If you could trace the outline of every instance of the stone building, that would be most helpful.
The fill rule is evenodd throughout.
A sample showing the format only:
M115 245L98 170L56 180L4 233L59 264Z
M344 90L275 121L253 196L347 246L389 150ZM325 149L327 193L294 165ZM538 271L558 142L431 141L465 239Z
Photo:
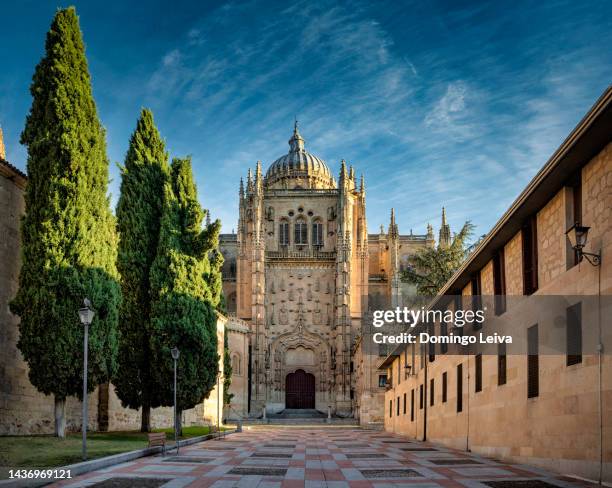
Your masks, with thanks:
M38 392L28 379L28 368L17 346L19 335L19 318L10 312L9 303L17 292L20 263L20 219L25 209L23 193L27 182L27 176L7 161L0 128L0 428L0 435L54 433L54 398ZM103 384L88 396L89 413L88 426L96 431L140 429L140 411L123 408L111 384ZM223 361L220 361L220 378L218 385L204 402L184 412L183 425L219 424L223 414L222 393L223 384L222 375ZM81 403L76 397L67 398L66 409L66 423L68 431L80 430L81 424ZM223 357L223 342L226 324L232 342L232 336L241 324L231 325L237 320L219 315L217 326L220 357ZM163 407L151 410L151 423L154 428L172 426L172 408ZM75 328L78 320L75 310Z
M600 481L612 482L612 332L610 328L612 284L612 88L607 90L532 180L473 253L430 304L431 309L469 309L481 300L489 304L482 330L453 329L456 334L496 333L514 336L513 344L484 345L479 343L461 348L420 342L395 348L380 368L391 380L385 399L385 429L421 440L427 440L513 462L533 464L562 473ZM602 257L600 264L589 254L580 259L565 234L576 223L589 227L585 251ZM444 336L452 331L439 321L422 325Z
M264 176L261 163L257 163L254 174L249 170L245 185L241 179L239 191L239 213L237 233L221 235L220 246L224 256L223 283L228 310L248 326L248 344L239 352L232 350L232 356L242 366L234 370L234 381L241 382L239 387L232 386L233 402L241 415L262 415L262 409L274 413L290 408L316 409L325 413L330 406L334 415L345 417L359 417L365 402L370 412L378 411L375 421L382 421L383 385L379 384L377 367L380 356L364 360L365 352L356 347L369 309L382 303L399 304L403 293L410 292L400 281L400 273L417 249L435 244L432 227L423 235L400 235L393 209L388 229L381 228L380 233L368 234L366 215L366 192L364 176L357 180L354 169L342 161L337 182L324 160L307 152L296 123L289 145L289 152L272 163Z

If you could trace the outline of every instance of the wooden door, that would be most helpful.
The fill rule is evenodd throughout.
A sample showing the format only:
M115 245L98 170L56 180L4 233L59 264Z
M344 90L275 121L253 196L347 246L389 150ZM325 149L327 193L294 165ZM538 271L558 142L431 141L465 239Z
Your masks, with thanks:
M286 409L311 409L315 408L315 379L313 375L305 372L304 370L299 369L293 373L288 374L286 378Z

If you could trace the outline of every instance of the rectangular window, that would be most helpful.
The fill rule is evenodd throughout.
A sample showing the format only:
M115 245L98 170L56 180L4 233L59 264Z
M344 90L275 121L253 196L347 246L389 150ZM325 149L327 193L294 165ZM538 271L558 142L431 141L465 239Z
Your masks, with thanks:
M528 376L527 380L528 384L528 398L533 398L539 396L539 359L538 336L538 325L537 324L528 328L528 357L527 372Z
M572 195L572 204L571 211L572 213L568 228L575 224L582 224L582 189L581 174L580 170L575 177L574 182L571 187ZM578 252L570 247L569 250L571 253L571 265L573 266L579 263L579 256Z
M502 343L498 345L498 385L502 385L506 384L507 357L506 352L506 344Z
M463 390L462 386L463 382L462 371L462 363L457 366L457 403L456 408L457 412L462 412L463 400Z
M313 246L318 247L318 248L323 247L323 224L320 222L314 222L312 225L312 242Z
M522 228L522 250L523 272L523 289L524 295L532 295L538 288L538 264L537 241L537 218L534 214L526 223Z
M454 311L458 311L463 310L463 296L459 294L454 296ZM463 336L464 334L464 327L462 326L455 326L453 323L453 334L459 336Z
M383 388L386 387L387 379L387 375L385 374L381 374L383 375L379 375L378 380L379 378L378 386Z
M581 306L580 302L566 309L566 341L567 367L582 362L582 329Z
M482 308L482 297L481 276L479 272L472 276L471 281L471 307L474 312ZM480 328L482 324L474 322L473 327L476 328Z
M289 223L286 221L281 221L279 224L279 244L282 246L288 246L289 244Z
M475 357L475 392L479 392L482 391L482 354L477 354Z
M413 388L411 391L411 421L414 421L415 415L415 392Z
M300 219L296 221L294 225L295 243L297 245L303 245L307 244L307 225L305 221L300 218Z
M398 386L401 382L402 375L401 368L401 356L398 356L397 361L397 373L398 377L397 382Z
M407 411L407 395L405 392L403 395L403 414L406 415Z
M420 385L419 386L419 409L423 409L424 405L424 397L423 384L422 384Z
M440 324L440 335L443 336L447 336L448 334L448 327L446 322L442 321ZM440 344L440 348L441 354L446 354L448 351L448 343L444 342Z
M429 351L428 352L429 358L429 362L434 362L435 360L435 344L434 342L430 342L428 346ZM432 324L428 326L428 332L432 337L435 333L434 328L435 326Z
M502 315L506 310L506 292L505 269L505 262L504 249L502 248L495 253L493 260L493 270L494 292L495 298L494 307L495 315Z
M442 402L445 403L447 402L447 372L444 372L442 376Z
M434 390L434 380L433 377L430 381L430 406L433 406L434 404L434 397L435 399Z
M397 396L396 401L396 415L399 416L400 414L400 398L401 397Z
M389 416L391 419L392 415L392 400L389 400Z

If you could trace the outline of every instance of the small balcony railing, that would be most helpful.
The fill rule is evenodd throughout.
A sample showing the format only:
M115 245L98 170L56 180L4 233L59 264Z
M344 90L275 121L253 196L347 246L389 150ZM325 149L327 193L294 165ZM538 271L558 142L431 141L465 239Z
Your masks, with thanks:
M323 251L316 249L293 250L289 249L282 249L278 251L266 251L266 259L312 259L330 261L334 261L336 257L336 252Z

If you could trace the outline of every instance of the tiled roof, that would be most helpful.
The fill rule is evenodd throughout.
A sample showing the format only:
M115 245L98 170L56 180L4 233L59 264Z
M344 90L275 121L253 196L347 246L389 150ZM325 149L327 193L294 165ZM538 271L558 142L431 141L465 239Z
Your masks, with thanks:
M27 181L27 175L16 167L11 164L7 160L0 158L0 173L6 177L16 182L19 186L24 187Z

